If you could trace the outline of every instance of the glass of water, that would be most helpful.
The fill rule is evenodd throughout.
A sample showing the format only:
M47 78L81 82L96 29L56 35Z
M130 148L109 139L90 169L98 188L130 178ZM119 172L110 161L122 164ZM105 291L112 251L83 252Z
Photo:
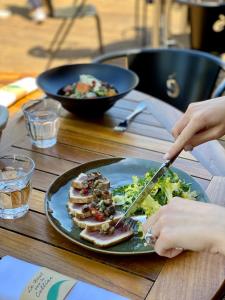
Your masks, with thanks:
M33 100L23 105L23 112L25 119L27 129L33 145L40 148L47 148L52 146L56 144L57 139L57 135L59 127L59 112L62 105L57 101L53 100L49 98L45 98L40 100Z
M25 156L19 155L8 155L0 157L0 219L15 219L21 217L27 213L29 209L28 201L31 191L31 179L35 166L34 161L30 158Z

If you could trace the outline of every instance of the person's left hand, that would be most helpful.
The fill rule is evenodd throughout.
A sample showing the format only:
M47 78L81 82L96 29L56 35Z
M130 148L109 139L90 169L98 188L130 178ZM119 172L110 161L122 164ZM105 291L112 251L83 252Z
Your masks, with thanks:
M212 252L219 252L225 254L225 208L217 205L211 204L175 197L170 202L170 203L160 208L158 212L149 218L143 226L144 232L145 234L150 226L153 234L156 239L155 246L155 251L160 255L168 257L173 257L179 254L184 250L202 251L204 250Z

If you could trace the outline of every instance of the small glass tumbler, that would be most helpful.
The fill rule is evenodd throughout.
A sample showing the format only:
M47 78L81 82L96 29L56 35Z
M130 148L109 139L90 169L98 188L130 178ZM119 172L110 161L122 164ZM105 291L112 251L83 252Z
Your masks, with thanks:
M56 144L57 140L57 136L59 127L59 113L61 106L60 102L47 98L39 100L33 100L23 105L23 112L26 124L27 129L33 145L39 148L48 148Z
M30 158L25 156L19 155L8 155L0 157L0 219L15 219L21 217L27 213L29 209L28 201L31 191L31 179L35 166L34 161Z

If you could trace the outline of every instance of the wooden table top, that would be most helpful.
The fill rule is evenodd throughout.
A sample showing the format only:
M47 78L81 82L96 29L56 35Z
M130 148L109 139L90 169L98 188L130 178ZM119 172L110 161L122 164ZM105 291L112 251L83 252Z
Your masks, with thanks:
M82 120L63 110L57 144L51 148L45 149L39 149L32 146L27 136L20 106L29 99L34 99L40 95L38 91L20 100L10 107L10 118L1 140L1 153L15 153L29 156L35 161L36 167L33 179L33 191L30 201L30 211L25 217L12 221L0 221L0 256L11 255L27 261L45 266L67 275L105 288L132 299L145 299L149 300L170 299L175 299L207 300L213 297L225 279L225 257L215 254L186 252L173 259L166 259L154 254L124 257L98 254L80 247L67 240L52 228L44 213L44 195L50 184L60 175L71 168L92 160L111 157L134 157L162 161L162 156L172 142L172 137L153 115L149 109L137 116L126 133L117 133L112 130L113 126L123 119L136 105L140 98L150 104L151 97L138 92L134 91L121 100L100 119L93 121ZM175 165L193 176L203 187L207 192L212 202L225 205L225 178L214 176L205 168L189 153L182 153L175 163ZM25 76L23 74L0 73L0 83L5 84Z

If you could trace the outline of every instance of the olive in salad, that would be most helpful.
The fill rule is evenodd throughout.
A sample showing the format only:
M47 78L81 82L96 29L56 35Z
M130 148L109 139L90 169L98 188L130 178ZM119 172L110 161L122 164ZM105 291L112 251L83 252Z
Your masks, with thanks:
M80 75L79 81L65 87L62 91L64 96L71 97L69 98L84 99L89 99L101 97L108 97L117 95L118 93L115 87L106 82L104 82L98 79L91 75L87 74L84 74Z

